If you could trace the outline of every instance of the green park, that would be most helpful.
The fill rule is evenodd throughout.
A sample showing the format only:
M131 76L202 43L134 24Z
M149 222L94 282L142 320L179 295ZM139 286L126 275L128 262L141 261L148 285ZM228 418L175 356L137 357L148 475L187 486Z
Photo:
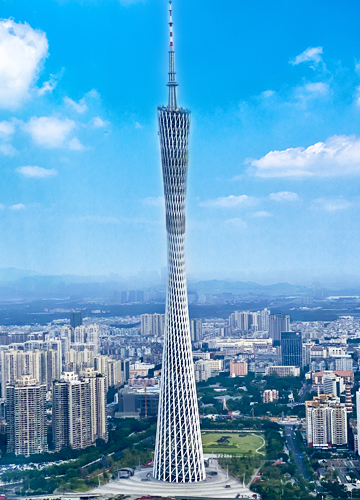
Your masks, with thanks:
M263 454L265 451L265 442L262 434L244 433L208 432L210 433L203 433L202 436L203 447L204 453L225 454L232 455L259 454Z

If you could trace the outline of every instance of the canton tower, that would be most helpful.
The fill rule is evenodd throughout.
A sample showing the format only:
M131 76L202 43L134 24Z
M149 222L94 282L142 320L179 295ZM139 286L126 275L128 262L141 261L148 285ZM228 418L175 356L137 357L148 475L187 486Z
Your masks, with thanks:
M185 236L185 205L188 156L188 143L190 120L190 112L177 106L175 70L175 57L173 39L172 6L170 1L169 7L170 15L169 79L169 105L158 108L158 117L165 201L168 257L168 274L164 342L160 396L153 475L157 480L178 483L187 483L201 481L206 479L203 456L193 360L192 355L184 256Z

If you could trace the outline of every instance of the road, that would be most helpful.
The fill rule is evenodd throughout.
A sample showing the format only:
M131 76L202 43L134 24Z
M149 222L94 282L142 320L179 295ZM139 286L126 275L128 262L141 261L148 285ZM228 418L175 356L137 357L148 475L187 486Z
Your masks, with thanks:
M304 455L298 444L296 440L295 432L292 428L292 424L288 425L284 424L284 430L285 436L288 449L292 452L295 466L296 466L298 471L306 480L310 481L311 477L309 475L304 464L304 459L298 458Z

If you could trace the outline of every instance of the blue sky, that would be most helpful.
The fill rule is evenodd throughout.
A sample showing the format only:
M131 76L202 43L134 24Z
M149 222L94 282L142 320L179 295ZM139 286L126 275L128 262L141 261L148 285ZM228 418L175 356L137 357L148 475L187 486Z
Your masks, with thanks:
M286 281L309 283L316 279L332 282L342 275L357 276L360 262L359 188L360 172L360 50L358 22L360 8L358 2L310 1L295 2L174 0L173 8L179 103L192 111L187 220L187 270L192 277L247 279L261 282ZM166 264L166 240L156 116L156 107L167 101L167 2L163 0L125 1L113 0L0 0L2 19L0 25L0 163L3 175L0 190L0 267L18 267L46 273L100 274L113 272L129 276L143 270L158 270Z

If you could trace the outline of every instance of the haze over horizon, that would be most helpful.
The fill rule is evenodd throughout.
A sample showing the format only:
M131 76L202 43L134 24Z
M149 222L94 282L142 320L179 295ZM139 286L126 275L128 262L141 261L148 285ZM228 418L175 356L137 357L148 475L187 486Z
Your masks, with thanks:
M179 104L192 110L192 121L188 188L186 261L189 276L273 283L284 281L309 285L315 280L357 282L360 257L358 180L360 172L360 39L353 0L342 6L322 1L291 5L283 0L272 4L258 0L248 5L231 0L226 6L206 1L173 3ZM115 273L126 276L161 268L166 264L166 240L156 116L156 107L167 101L167 1L111 1L24 0L0 1L3 18L0 22L0 155L3 182L0 194L0 268L30 269L43 274L105 275Z

